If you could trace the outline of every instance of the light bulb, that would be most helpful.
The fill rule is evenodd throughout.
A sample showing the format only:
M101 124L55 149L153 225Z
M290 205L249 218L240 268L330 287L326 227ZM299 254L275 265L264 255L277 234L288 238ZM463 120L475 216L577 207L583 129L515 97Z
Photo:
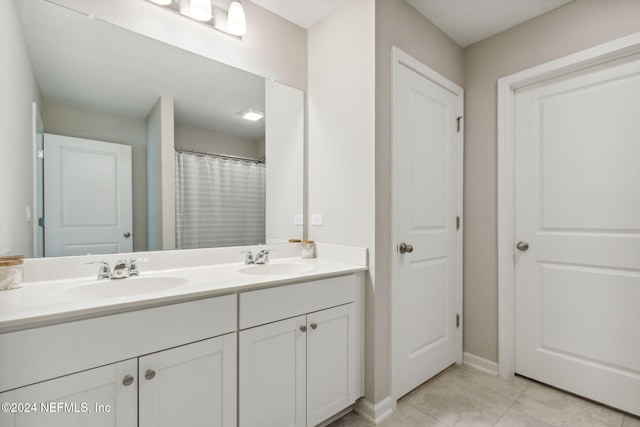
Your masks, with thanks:
M227 19L227 28L228 32L232 34L237 36L241 36L245 34L247 29L246 23L246 19L244 11L242 6L240 2L236 0L233 0L230 6Z
M195 19L202 21L207 21L211 20L212 16L212 9L210 0L190 0L190 15Z

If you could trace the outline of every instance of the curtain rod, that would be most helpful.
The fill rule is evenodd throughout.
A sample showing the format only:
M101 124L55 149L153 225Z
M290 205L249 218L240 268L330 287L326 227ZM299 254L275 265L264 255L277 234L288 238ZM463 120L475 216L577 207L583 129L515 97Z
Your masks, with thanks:
M189 153L202 156L209 156L222 158L227 159L236 160L247 161L260 164L267 162L264 156L262 158L258 159L251 158L224 154L202 151L197 151L197 150L178 147L174 147L176 152L180 152Z

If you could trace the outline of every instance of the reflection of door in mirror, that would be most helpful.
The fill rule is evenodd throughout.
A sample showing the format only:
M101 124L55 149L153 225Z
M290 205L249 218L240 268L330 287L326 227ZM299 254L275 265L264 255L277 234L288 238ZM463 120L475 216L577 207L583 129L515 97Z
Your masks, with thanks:
M132 224L132 187L131 146L49 134L45 134L44 143L45 152L44 161L44 172L45 256L55 256L131 252L133 247Z

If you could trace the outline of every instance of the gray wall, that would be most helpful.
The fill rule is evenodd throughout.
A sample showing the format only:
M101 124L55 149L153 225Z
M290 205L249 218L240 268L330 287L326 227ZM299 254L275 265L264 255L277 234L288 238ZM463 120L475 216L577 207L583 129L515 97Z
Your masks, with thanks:
M463 51L456 43L404 1L392 0L376 0L376 22L375 35L376 39L375 130L375 187L376 195L375 260L375 292L367 293L367 305L374 304L375 331L373 335L374 342L367 341L368 354L375 354L374 368L375 382L374 403L379 401L391 393L390 374L390 285L391 263L395 254L391 254L391 200L390 189L391 181L391 47L396 46L462 87L464 78ZM371 340L371 334L368 330L367 339ZM371 367L368 367L369 381ZM368 389L373 385L367 383Z
M132 149L133 211L133 232L134 240L133 251L147 251L147 188L146 155L146 127L144 119L107 113L47 100L43 100L41 111L45 132L48 133L129 145Z
M260 146L264 141L263 137L258 141L235 136L211 130L176 124L175 127L175 147L191 149L198 151L217 153L243 157L256 158L260 157L259 152L264 153L264 148Z
M33 255L33 223L26 223L26 206L31 204L34 220L32 193L33 179L32 164L33 160L32 141L32 102L40 102L40 93L26 48L26 42L24 38L15 1L0 1L0 61L1 67L0 92L0 181L2 188L0 199L0 255L5 253Z
M492 361L498 361L497 214L497 114L497 80L502 77L640 31L640 0L577 0L561 8L473 45L465 49L465 148L464 287L464 351Z

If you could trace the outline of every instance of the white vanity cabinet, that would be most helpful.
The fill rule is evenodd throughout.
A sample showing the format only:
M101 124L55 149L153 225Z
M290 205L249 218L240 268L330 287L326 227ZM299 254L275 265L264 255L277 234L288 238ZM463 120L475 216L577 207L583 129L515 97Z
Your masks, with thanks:
M7 402L9 411L0 411L0 425L4 427L43 426L115 426L119 427L150 426L194 426L199 425L233 427L237 426L237 295L223 296L25 330L0 335L0 387L4 392L0 394L0 402ZM36 411L26 412L26 404L33 404Z
M132 382L137 371L137 359L132 359L120 362L46 381L0 394L0 401L4 405L0 414L0 425L4 427L38 427L42 426L55 427L80 426L113 427L133 427L137 425L137 401L138 391L135 383L123 385L123 378L130 376Z
M239 333L239 427L310 427L315 426L353 404L362 394L361 357L362 353L361 312L361 276L356 274L240 294L240 327L244 328Z
M139 358L138 367L139 389L139 427L150 427L200 426L223 427L236 426L237 360L237 332L160 352Z

